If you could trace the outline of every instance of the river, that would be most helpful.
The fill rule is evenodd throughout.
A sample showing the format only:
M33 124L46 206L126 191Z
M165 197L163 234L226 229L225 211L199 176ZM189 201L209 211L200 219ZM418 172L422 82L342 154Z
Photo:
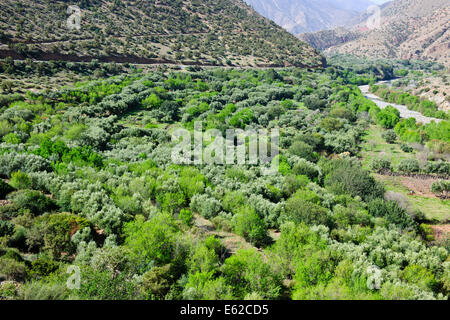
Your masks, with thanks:
M374 102L382 109L383 109L390 105L399 110L401 118L415 118L418 123L428 124L433 121L437 123L442 121L442 119L438 119L424 116L420 112L409 110L407 106L390 103L383 100L377 96L369 92L369 85L364 85L359 87L364 96L368 99ZM383 81L376 84L386 84L386 81Z

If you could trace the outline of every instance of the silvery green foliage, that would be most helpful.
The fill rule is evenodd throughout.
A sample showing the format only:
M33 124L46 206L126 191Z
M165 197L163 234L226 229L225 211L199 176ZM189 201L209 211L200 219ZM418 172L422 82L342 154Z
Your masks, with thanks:
M153 151L148 158L152 159L159 167L164 168L167 166L172 164L172 160L171 157L172 153L172 149L170 146L166 145L158 145Z
M20 118L26 121L30 121L34 118L34 114L32 110L26 109L21 108L21 107L17 105L4 110L0 116L0 120L7 120L12 122L16 122L12 119L16 118Z
M61 187L64 182L62 178L54 174L56 173L43 171L44 172L32 172L28 173L29 178L31 179L31 183L32 189L44 191L56 195L60 191Z
M81 242L85 242L87 243L93 240L90 227L85 227L84 229L80 230L79 230L71 237L71 241L78 247L78 246Z
M265 220L270 228L274 228L278 227L278 220L284 207L284 202L274 203L264 198L260 195L252 194L248 199L248 204L255 208L256 212L259 216Z
M88 242L82 241L78 244L77 249L77 254L74 263L78 265L89 265L91 260L95 253L98 249L96 244L93 240Z
M107 193L101 187L100 183L98 183L88 185L85 189L77 191L72 195L70 205L73 211L88 219L94 224L105 231L106 234L110 234L118 230L126 219L126 215L117 207Z
M46 159L36 155L23 153L10 152L5 154L0 155L0 174L9 177L11 173L19 170L23 172L28 173L42 171L50 171L51 169L50 162Z
M449 254L445 248L436 246L428 247L421 241L415 239L411 236L406 234L400 234L396 228L387 229L380 227L376 227L373 233L367 237L365 241L358 245L350 242L342 243L333 240L330 246L331 250L343 255L343 257L352 261L355 267L354 271L356 276L364 276L369 279L374 276L371 272L375 266L379 270L376 274L381 287L387 282L399 282L399 272L407 265L418 265L428 269L439 279L444 273L444 267L443 263Z
M44 133L51 129L52 127L52 120L53 119L49 118L41 122L34 125L33 126L32 132L35 133Z
M107 237L104 242L103 247L105 248L109 248L116 247L118 242L117 239L117 235L113 234L112 234L108 236Z
M112 135L118 131L117 118L116 116L111 116L106 118L94 118L86 120L86 125L88 126L87 130L83 132L81 136L80 143L85 146L85 145L93 147L95 149L100 150L104 150Z
M72 181L63 183L57 193L55 193L56 197L57 197L58 203L62 209L67 211L71 210L71 200L74 193L86 187L87 187L88 181L79 179Z
M246 100L248 98L248 94L247 92L237 88L231 89L232 93L230 92L229 95L231 94L231 98L233 102L237 102Z
M150 137L139 138L133 137L121 139L118 143L113 145L112 149L107 151L102 154L108 158L113 158L125 162L130 162L139 161L141 154L149 155L151 154L155 146Z
M331 241L329 237L330 230L329 227L322 225L315 225L310 227L310 231L315 233L319 235L322 239L327 241L327 242L331 243Z
M200 169L202 174L206 177L208 181L209 181L214 185L218 185L223 181L223 177L225 173L225 169L223 166L205 165Z
M111 114L118 115L122 114L131 108L138 106L142 100L146 98L150 93L151 95L151 90L146 87L140 83L134 83L129 86L123 89L121 93L117 94L113 94L104 98L101 102L97 104L83 109L83 113L91 117L98 115Z
M26 144L22 143L16 144L12 144L4 142L0 143L0 150L6 150L9 152L23 153L24 152L28 150L34 150L34 147L28 147Z
M447 300L447 297L445 297L440 293L436 295L430 291L426 291L416 285L403 282L396 280L398 281L389 281L383 284L380 291L381 295L387 300L399 299L410 300Z
M331 193L327 192L327 190L319 186L318 184L314 183L309 183L307 187L308 189L312 191L319 196L321 201L321 205L329 209L333 209L332 208L335 204L335 196Z
M331 149L333 152L338 154L346 152L354 153L358 150L356 149L357 145L357 142L360 134L353 130L347 130L347 132L343 130L332 133L328 133L324 135L325 139L325 146Z
M190 208L195 212L197 212L204 217L208 219L212 218L218 215L222 208L220 201L212 197L207 194L196 194L191 198Z

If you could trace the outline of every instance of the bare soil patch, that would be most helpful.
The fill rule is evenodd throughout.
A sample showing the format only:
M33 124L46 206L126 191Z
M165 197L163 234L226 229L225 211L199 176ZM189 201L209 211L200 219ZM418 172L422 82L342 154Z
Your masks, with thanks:
M435 225L431 226L434 232L434 236L436 240L440 242L443 241L444 241L450 238L450 224L445 224L447 225Z

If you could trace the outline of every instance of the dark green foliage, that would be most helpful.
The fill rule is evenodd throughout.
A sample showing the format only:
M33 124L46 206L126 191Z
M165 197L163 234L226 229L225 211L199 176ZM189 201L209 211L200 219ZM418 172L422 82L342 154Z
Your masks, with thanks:
M14 191L15 189L11 186L5 182L1 179L0 180L0 198L3 199L7 196L6 195Z
M395 143L396 139L397 139L397 135L396 135L395 131L391 130L388 130L382 134L382 138L388 143L391 144Z
M48 251L54 259L59 259L62 254L69 255L74 253L76 249L75 244L71 241L71 237L79 230L90 227L90 223L84 218L68 213L57 213L55 214L50 214L38 217L34 226L35 230L32 230L42 237L43 249Z
M11 194L8 196L16 207L22 209L26 209L30 210L33 215L37 216L53 210L57 208L55 202L45 195L38 191L32 190L21 190Z
M400 146L400 147L403 152L410 153L413 151L413 148L404 143L403 142Z
M31 266L27 271L29 276L35 278L39 279L45 277L58 270L59 268L59 264L53 260L47 257L42 257L32 261Z
M289 153L296 155L309 161L313 161L317 159L317 155L314 152L314 151L313 147L302 141L295 141L291 146L289 149Z
M148 272L143 275L142 284L144 297L151 299L157 299L155 300L163 299L169 291L171 286L173 282L173 276L171 272L171 265L169 264L164 266L160 267L155 266Z
M339 160L331 162L331 172L325 177L325 186L334 193L339 194L348 194L352 196L359 196L366 201L376 198L381 198L384 194L384 187L371 176L369 172L362 169L360 165L348 160Z
M389 160L381 158L377 158L373 159L370 165L372 170L373 170L379 173L392 170L391 162Z
M327 209L315 203L294 196L294 197L289 199L286 203L284 216L283 214L281 218L284 221L292 221L296 223L304 223L308 225L328 225L330 222Z
M405 159L401 161L398 166L398 171L406 173L416 173L420 171L420 168L418 160L414 159Z
M368 203L368 210L369 214L375 217L380 217L385 218L388 222L399 226L400 228L405 229L412 228L416 227L416 224L410 215L395 202L393 201L385 201L381 199L377 199Z
M0 237L9 236L13 234L14 232L14 224L10 223L12 222L0 220Z

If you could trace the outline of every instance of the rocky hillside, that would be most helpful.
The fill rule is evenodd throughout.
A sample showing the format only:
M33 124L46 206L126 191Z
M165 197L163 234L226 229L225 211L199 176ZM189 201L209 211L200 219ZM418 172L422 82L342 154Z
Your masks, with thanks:
M32 58L40 60L54 60L87 61L91 60L144 63L176 63L210 65L231 65L238 66L273 65L282 66L289 65L313 67L322 66L325 60L317 51L293 36L274 23L256 13L253 9L240 0L147 0L143 1L91 0L66 1L26 0L0 0L1 13L0 18L1 34L0 57L12 56L17 59ZM76 11L68 11L69 5L75 4L80 8L80 28L69 30L68 25L68 18L77 15Z
M359 14L373 4L371 1L365 0L244 0L258 12L264 16L272 20L293 34L298 34L323 30L345 25L351 20L356 18Z
M446 0L394 0L384 6L381 10L381 23L379 27L374 29L368 29L366 19L348 29L344 29L301 35L300 38L308 42L315 47L324 50L327 54L344 53L373 58L389 58L430 60L439 62L445 65L450 65L450 2Z

